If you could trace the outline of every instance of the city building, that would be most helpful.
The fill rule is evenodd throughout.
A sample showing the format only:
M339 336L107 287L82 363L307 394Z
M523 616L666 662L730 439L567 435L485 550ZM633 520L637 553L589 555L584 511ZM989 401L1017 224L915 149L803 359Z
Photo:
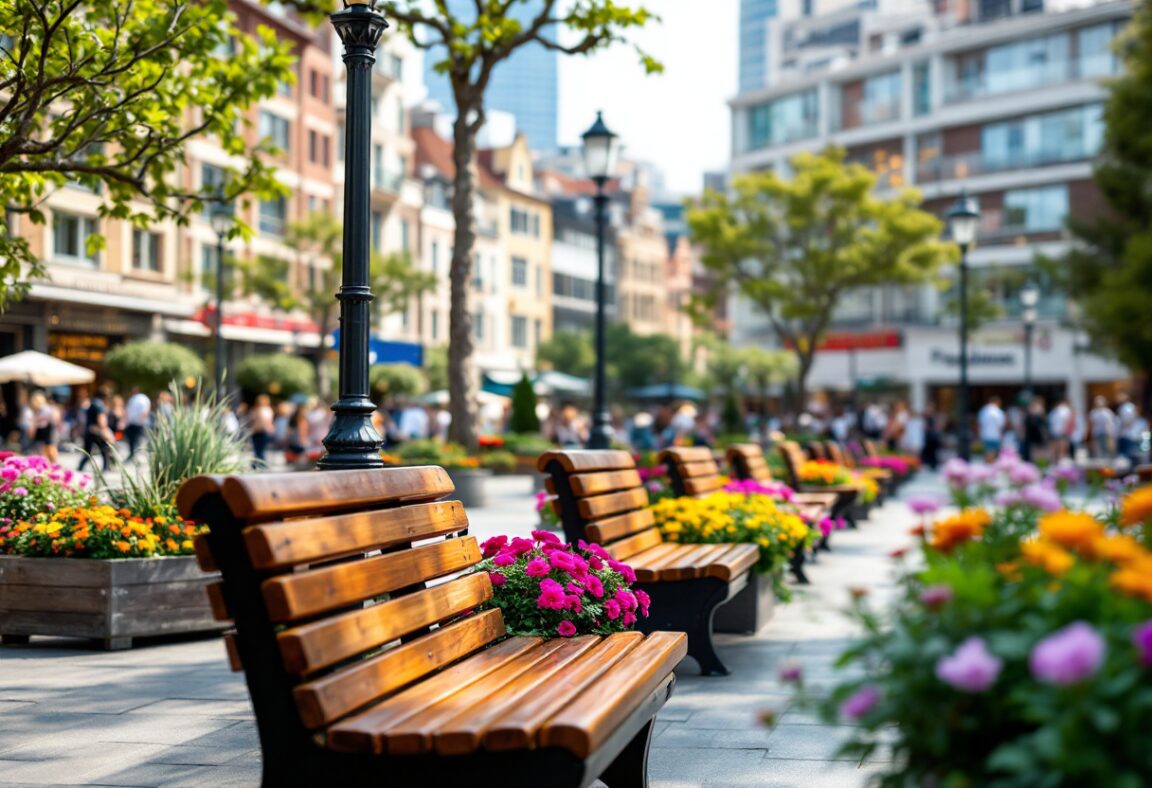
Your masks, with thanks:
M515 116L518 131L526 135L530 149L537 151L553 151L558 144L559 53L534 43L521 47L506 60L495 67L485 97L485 108L510 113ZM454 113L454 102L450 83L446 76L435 71L435 65L444 58L443 47L425 51L425 80L428 90L428 97ZM448 0L447 6L451 13L465 24L472 24L476 18L477 4L472 0ZM508 13L524 24L535 18L543 5L538 0L511 4Z
M1081 411L1094 394L1112 395L1129 375L1120 365L1089 352L1064 294L1055 291L1034 263L1037 254L1058 258L1068 247L1065 217L1090 215L1098 201L1091 179L1092 161L1102 138L1103 79L1119 71L1111 43L1132 14L1129 2L1045 6L1036 1L929 4L912 0L878 0L817 16L779 19L769 23L769 47L776 51L762 88L744 91L732 101L733 129L732 175L769 168L786 174L791 155L833 144L845 147L849 159L872 168L882 191L914 186L923 194L925 208L941 216L964 190L978 198L982 213L981 232L969 258L974 282L1000 310L1000 316L974 331L970 362L974 405L993 393L1009 398L1019 393L1025 372L1019 292L1026 281L1035 280L1043 288L1033 357L1034 389L1050 401L1066 395ZM952 407L958 364L957 321L944 307L955 294L955 269L951 270L952 290L941 292L936 286L873 288L846 298L809 380L810 388L837 391L868 385L893 397L908 397L915 409L931 403L946 412ZM766 321L745 301L732 302L733 339L743 344L776 341Z
M543 173L542 179L549 182L546 191L555 195L552 199L554 236L552 250L553 291L552 295L554 332L593 330L597 308L598 259L593 184L585 180L574 181L556 173ZM605 299L606 317L610 322L616 320L616 248L615 223L607 221L605 231Z
M740 0L738 86L741 93L757 90L766 86L768 75L768 21L776 15L778 0Z

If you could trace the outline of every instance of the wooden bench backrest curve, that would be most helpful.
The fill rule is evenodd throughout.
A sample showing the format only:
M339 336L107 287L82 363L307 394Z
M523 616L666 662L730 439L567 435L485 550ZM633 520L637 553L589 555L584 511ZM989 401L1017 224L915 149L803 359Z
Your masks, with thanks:
M728 463L735 477L742 480L751 480L763 483L774 482L773 476L762 449L758 444L735 444L729 447L727 454Z
M661 462L667 466L672 491L675 496L703 497L722 489L724 485L724 480L710 448L705 447L677 447L663 450L659 456Z
M439 467L197 478L187 483L177 498L182 515L209 524L210 532L196 548L202 567L222 572L223 582L210 592L217 618L236 622L229 650L234 665L244 669L260 732L266 784L310 784L293 768L366 768L369 775L414 768L410 757L424 756L423 767L445 768L436 755L472 753L481 746L555 753L555 746L595 762L599 738L613 732L615 704L592 723L569 724L553 708L543 726L540 707L531 706L531 720L505 726L505 720L468 721L469 730L442 731L456 705L471 710L479 690L530 688L547 677L547 672L525 673L525 663L542 649L557 651L559 664L596 645L587 662L595 669L603 652L626 660L651 656L658 672L668 657L666 634L645 639L634 633L568 641L506 636L501 611L471 612L493 594L487 573L467 573L482 557L475 537L466 536L467 518L460 502L437 500L454 490L447 473ZM405 755L389 767L347 757Z

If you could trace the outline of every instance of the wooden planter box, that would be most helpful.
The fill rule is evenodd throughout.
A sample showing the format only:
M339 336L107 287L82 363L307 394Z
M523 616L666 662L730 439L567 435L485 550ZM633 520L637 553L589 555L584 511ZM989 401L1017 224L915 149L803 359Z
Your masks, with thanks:
M27 643L31 635L58 636L98 639L107 650L130 649L133 638L184 633L217 631L227 627L214 619L204 587L220 576L201 572L193 556L107 560L0 556L0 644Z

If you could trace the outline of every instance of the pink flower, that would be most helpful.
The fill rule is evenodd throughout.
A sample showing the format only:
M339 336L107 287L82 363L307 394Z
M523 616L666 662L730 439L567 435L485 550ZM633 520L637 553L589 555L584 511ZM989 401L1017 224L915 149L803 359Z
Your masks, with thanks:
M630 627L634 625L637 619L636 615L631 612L624 612L622 619L622 624L626 627Z
M615 594L615 598L624 610L633 611L637 609L638 605L637 599L633 593L624 589L618 589Z
M948 585L943 584L926 587L921 593L919 598L924 607L933 611L938 610L952 600L954 595L952 587Z
M20 475L19 471L14 467L8 466L0 470L0 477L8 481L13 481Z
M881 698L880 690L872 685L865 685L843 701L839 709L841 715L849 719L858 720L870 712L877 704Z
M550 499L548 493L544 491L536 492L535 499L535 508L537 512L543 511Z
M786 662L780 668L778 672L778 676L781 682L791 684L800 684L803 677L803 670L800 664L793 662Z
M501 549L507 545L509 537L501 535L490 538L481 544L482 557L488 558L493 556L500 552Z
M630 566L614 560L609 560L608 563L610 568L612 569L622 576L627 583L631 584L636 582L636 577L635 573Z
M961 458L956 457L946 462L942 469L943 475L950 486L964 486L968 480L968 472L969 466L967 462Z
M579 549L605 561L611 560L611 557L603 547L595 543L588 543L583 540L579 540L578 545Z
M820 519L818 526L820 532L823 537L828 537L833 531L835 527L834 521L831 518L825 517Z
M622 611L619 603L614 599L608 599L604 604L605 613L609 620L615 620L620 617Z
M984 485L990 482L995 475L995 469L991 467L982 465L972 466L968 468L966 480L968 484L975 485Z
M1022 462L1012 467L1008 472L1008 477L1011 484L1018 486L1024 486L1038 483L1042 477L1036 466L1030 463Z
M1033 675L1039 680L1062 686L1077 684L1089 678L1098 671L1104 660L1106 648L1105 642L1091 625L1081 621L1072 624L1039 641L1031 652L1029 663Z
M525 568L525 573L532 577L542 577L548 574L551 570L551 566L547 560L541 557L535 557L528 562Z
M571 611L577 614L582 613L582 601L579 595L571 594L566 596L563 605L563 609Z
M553 580L549 579L541 580L540 587L540 594L537 599L537 607L545 609L559 610L563 609L566 601L566 595L562 586Z
M650 604L650 598L648 594L641 590L635 590L634 593L638 603L640 612L644 617L648 616Z
M602 582L597 576L590 574L582 580L587 591L595 598L603 598L605 591Z
M515 537L508 545L508 551L518 556L528 553L535 549L535 542L521 537Z
M950 655L942 657L935 666L936 676L943 682L960 691L971 693L980 693L989 689L996 681L1003 667L1003 661L988 651L983 639L979 637L971 637L962 644Z
M493 558L493 564L502 567L509 566L515 563L518 558L509 552L501 552Z
M1020 492L1020 498L1023 503L1042 512L1054 512L1059 511L1063 508L1063 504L1057 491L1049 487L1037 484L1024 487Z
M578 632L575 626L571 621L565 620L558 625L557 630L559 637L569 638L574 636Z
M1152 619L1135 628L1132 637L1133 642L1137 649L1140 653L1142 664L1152 668Z
M492 585L497 587L505 585L506 581L506 577L504 574L497 572L489 572L489 577Z
M17 487L12 489L12 493L16 496L21 497L27 496L28 492L27 488L23 487Z
M546 544L561 545L562 543L560 539L552 532L541 530L535 530L530 533L536 541Z
M588 564L592 571L598 571L602 570L604 566L604 562L599 558L595 556L591 556L588 560Z
M563 571L570 572L576 567L572 555L561 550L554 550L549 553L548 559L552 567Z
M941 506L940 501L936 498L924 496L925 497L910 497L907 502L912 512L918 515L932 514L939 510Z

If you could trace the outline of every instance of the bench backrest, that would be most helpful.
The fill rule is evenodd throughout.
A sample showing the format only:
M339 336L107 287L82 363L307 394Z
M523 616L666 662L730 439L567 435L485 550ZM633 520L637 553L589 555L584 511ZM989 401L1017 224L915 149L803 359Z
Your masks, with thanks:
M659 454L660 462L667 466L672 490L677 497L687 496L702 497L722 489L725 481L710 449L706 447L681 447L665 449Z
M463 573L482 559L476 538L463 535L469 524L460 502L438 500L455 489L446 472L437 466L375 470L256 474L225 477L199 476L183 485L176 500L182 516L207 524L211 532L195 544L202 568L221 571L223 581L209 592L217 617L235 622L236 632L228 638L229 652L243 666L255 710L265 758L290 757L294 748L315 746L313 737L334 722L405 687L502 638L506 632L500 610L469 614L493 594L487 572L469 573L427 588L426 581Z
M735 444L729 447L727 454L728 463L735 477L742 480L752 480L763 483L773 482L772 472L760 445L747 443L745 444Z
M874 440L870 439L863 439L861 445L865 457L873 457L880 456L880 453Z
M829 458L826 448L825 443L821 441L810 441L806 446L808 457L814 460L828 460Z
M827 457L831 462L845 467L852 468L856 466L855 458L843 450L841 446L835 441L828 441L824 444Z
M648 495L631 455L625 451L603 450L546 451L538 460L537 468L547 474L546 487L557 498L554 502L568 542L574 544L580 540L601 545L619 561L662 543L663 539L648 508Z
M778 444L778 450L789 478L788 482L790 486L797 490L801 488L799 473L805 461L804 453L798 444L793 441L783 441Z

